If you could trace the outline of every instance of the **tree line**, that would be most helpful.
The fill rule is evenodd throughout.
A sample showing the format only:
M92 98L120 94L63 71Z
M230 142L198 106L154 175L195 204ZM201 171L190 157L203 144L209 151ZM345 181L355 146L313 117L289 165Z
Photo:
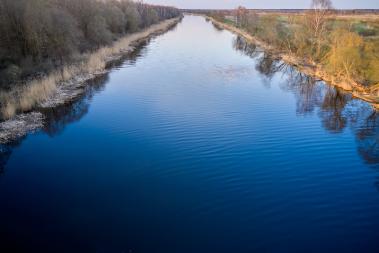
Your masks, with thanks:
M115 40L126 34L138 31L163 20L180 16L180 11L172 7L150 5L129 0L0 0L0 85L5 86L36 75L36 73L43 74L67 62L74 60L76 55L93 50L105 45L109 45Z
M370 22L357 19L340 19L333 8L331 0L312 0L310 8L302 13L298 14L283 14L261 13L241 7L235 10L231 13L219 12L214 12L210 14L213 18L223 22L228 22L240 28L245 30L262 41L287 54L296 56L316 65L321 65L330 75L339 80L347 80L357 82L373 89L379 88L379 24L374 21Z

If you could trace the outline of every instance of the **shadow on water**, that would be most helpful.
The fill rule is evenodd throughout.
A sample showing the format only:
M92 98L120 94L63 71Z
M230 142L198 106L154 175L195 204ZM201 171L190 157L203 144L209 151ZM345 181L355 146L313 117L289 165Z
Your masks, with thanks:
M105 87L109 80L109 73L107 73L88 81L84 91L82 95L74 100L58 107L41 110L46 118L46 122L44 126L43 131L52 137L61 133L68 124L78 121L85 116L88 112L92 98L97 93L101 92ZM145 54L145 50L150 40L144 40L136 45L135 46L135 50L121 58L115 61L110 62L107 66L107 69L111 69L118 68L124 65L133 65L138 61L136 60Z
M224 31L224 28L220 26L213 22L211 22L208 18L204 19L206 20L206 22L211 24L216 31L220 32Z
M379 113L374 110L369 104L353 98L351 94L339 89L325 84L324 82L315 80L314 78L301 73L291 66L284 63L279 59L271 56L270 54L263 52L256 46L247 42L242 38L238 36L233 41L233 48L252 58L256 59L256 64L255 69L266 78L264 85L269 88L271 79L278 73L282 75L283 80L280 85L282 90L290 92L294 94L296 102L296 113L301 116L304 116L316 113L320 119L322 125L325 130L333 134L341 134L344 130L349 129L352 131L355 137L358 153L365 163L371 166L379 173ZM375 187L379 192L379 176L374 183Z
M51 137L56 136L63 132L67 125L79 121L88 113L92 98L97 93L101 92L105 87L109 79L109 73L97 76L97 77L88 81L84 87L84 92L79 96L72 100L53 108L41 108L37 109L45 116L44 128L40 130ZM133 46L134 50L118 60L110 62L107 66L108 69L118 68L124 65L134 65L140 57L142 57L145 53L146 47L151 39L146 39ZM0 145L0 175L4 173L8 161L11 156L13 149L20 145L27 136L8 144Z
M14 148L18 147L26 137L24 137L17 140L7 144L0 144L0 177L5 171L7 163L11 156Z
M96 77L95 79L89 81L85 87L85 91L82 96L68 103L54 108L50 108L41 110L46 117L46 121L44 125L43 131L47 134L52 137L60 134L65 128L69 124L78 121L85 116L88 112L91 100L95 94L103 90L104 86L107 82L109 78L107 74Z
M0 148L0 175L4 173L5 167L12 153L12 150L10 146L1 145Z
M58 135L63 132L63 131L68 124L76 122L83 118L88 112L91 100L95 94L103 90L109 78L109 73L106 73L88 81L84 87L84 91L81 95L70 101L69 101L62 105L52 108L40 108L36 110L44 114L45 118L44 126L41 131L52 137ZM106 67L108 69L116 69L126 65L133 66L139 58L146 54L147 45L149 44L151 40L162 35L163 34L156 34L152 37L140 40L131 45L135 49L124 56L114 61L109 62ZM7 144L0 145L0 175L4 173L8 161L11 156L13 149L20 145L27 136L26 136ZM172 31L177 28L177 24L175 24L167 31Z
M277 73L282 74L283 81L280 85L281 89L293 93L296 99L296 114L305 116L316 112L324 129L333 134L338 134L343 132L346 128L350 128L354 133L357 144L357 149L359 154L366 163L372 165L379 165L379 114L368 104L352 97L352 95L334 87L327 85L323 82L301 73L291 66L284 63L279 59L271 56L270 54L263 52L256 46L248 43L242 38L238 36L233 40L233 47L237 50L250 57L256 59L256 63L255 69L270 81ZM379 178L377 185L379 189Z

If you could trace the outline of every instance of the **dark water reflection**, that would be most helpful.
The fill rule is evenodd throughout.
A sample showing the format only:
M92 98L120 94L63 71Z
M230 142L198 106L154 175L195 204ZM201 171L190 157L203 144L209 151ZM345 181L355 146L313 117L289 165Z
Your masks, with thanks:
M0 146L0 176L4 171L5 167L10 157L12 152L10 147L8 146Z
M42 111L47 119L44 129L12 144L0 147L0 203L4 204L0 211L0 252L24 252L31 249L41 252L377 252L379 245L379 117L369 104L353 98L350 94L334 88L301 73L267 53L222 29L216 29L200 17L186 17L179 26L165 35L139 45L133 53L109 66L112 71L91 81L82 96L60 107Z
M85 88L85 91L82 96L78 97L78 98L63 105L54 108L42 110L42 111L46 117L46 123L44 127L43 132L47 134L51 137L55 136L64 131L65 127L69 124L78 121L85 116L88 112L92 98L97 92L101 92L108 80L108 74L97 77L89 82L88 80L88 84Z
M238 36L233 42L234 48L253 58L257 58L256 70L266 77L270 79L278 72L282 72L287 77L281 85L283 90L295 93L297 109L296 112L301 115L313 114L316 111L324 128L331 133L336 134L343 132L348 126L356 136L358 153L364 160L367 164L379 164L379 114L367 103L358 102L348 93L341 90L325 84L299 72L294 68L285 64L281 61L264 52L260 52L258 47L248 43L242 38ZM379 191L379 177L375 184Z
M273 76L279 72L283 73L284 80L280 85L283 90L293 92L296 99L296 112L301 115L313 114L316 110L324 128L331 133L339 134L348 126L355 133L358 145L358 152L365 161L370 164L375 164L379 163L379 149L378 142L379 138L378 125L378 114L369 104L355 100L350 94L334 87L325 85L324 83L316 80L312 77L306 75L299 72L294 68L284 63L278 59L265 52L261 52L259 48L254 45L248 43L242 38L238 36L233 40L233 45L236 50L240 51L256 60L256 70L270 80Z
M71 101L53 108L42 108L38 109L45 117L45 123L42 132L46 133L48 136L53 137L63 132L66 126L79 120L85 116L88 112L93 96L97 93L102 91L109 80L109 73L100 75L93 79L88 81L84 91L81 95ZM143 55L144 51L150 40L151 39L145 39L134 46L135 49L130 53L115 61L110 62L107 67L109 69L116 69L125 64L134 65L139 57ZM22 144L23 138L20 139L6 145L0 145L0 175L2 174L12 153L12 149Z
M107 73L87 82L87 85L83 94L77 98L63 105L54 108L44 109L42 111L46 118L46 123L43 130L45 133L52 137L64 131L66 125L78 121L87 114L90 106L91 101L93 97L96 93L101 92L106 84L109 80L109 73ZM108 64L107 68L112 69L116 69L125 64L134 65L139 57L143 56L143 51L148 44L149 40L148 39L139 43L131 53L119 59Z

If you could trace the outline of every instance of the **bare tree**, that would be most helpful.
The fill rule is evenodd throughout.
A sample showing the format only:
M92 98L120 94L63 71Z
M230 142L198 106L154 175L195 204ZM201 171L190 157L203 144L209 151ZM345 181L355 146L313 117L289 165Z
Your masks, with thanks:
M325 29L325 24L330 15L333 8L331 0L312 0L311 7L312 20L311 20L314 33L315 37Z
M331 0L312 0L310 11L307 14L308 25L313 37L314 43L316 46L316 56L319 57L321 52L322 43L325 36L324 36L327 29L327 23L333 14L333 6Z
M243 27L247 25L247 21L248 11L245 7L241 6L239 6L235 11L235 15L237 20L237 24L239 27Z

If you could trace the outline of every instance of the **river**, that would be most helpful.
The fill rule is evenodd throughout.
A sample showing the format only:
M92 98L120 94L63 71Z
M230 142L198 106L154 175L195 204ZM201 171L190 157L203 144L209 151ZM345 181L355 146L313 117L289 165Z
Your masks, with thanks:
M47 119L44 128L8 145L0 145L0 252L27 252L163 252L167 253L264 252L379 252L379 115L366 103L353 98L349 94L303 75L228 31L218 29L201 16L185 16L181 23L166 33L143 43L132 53L112 66L110 72L88 83L85 94L59 108L42 110Z

